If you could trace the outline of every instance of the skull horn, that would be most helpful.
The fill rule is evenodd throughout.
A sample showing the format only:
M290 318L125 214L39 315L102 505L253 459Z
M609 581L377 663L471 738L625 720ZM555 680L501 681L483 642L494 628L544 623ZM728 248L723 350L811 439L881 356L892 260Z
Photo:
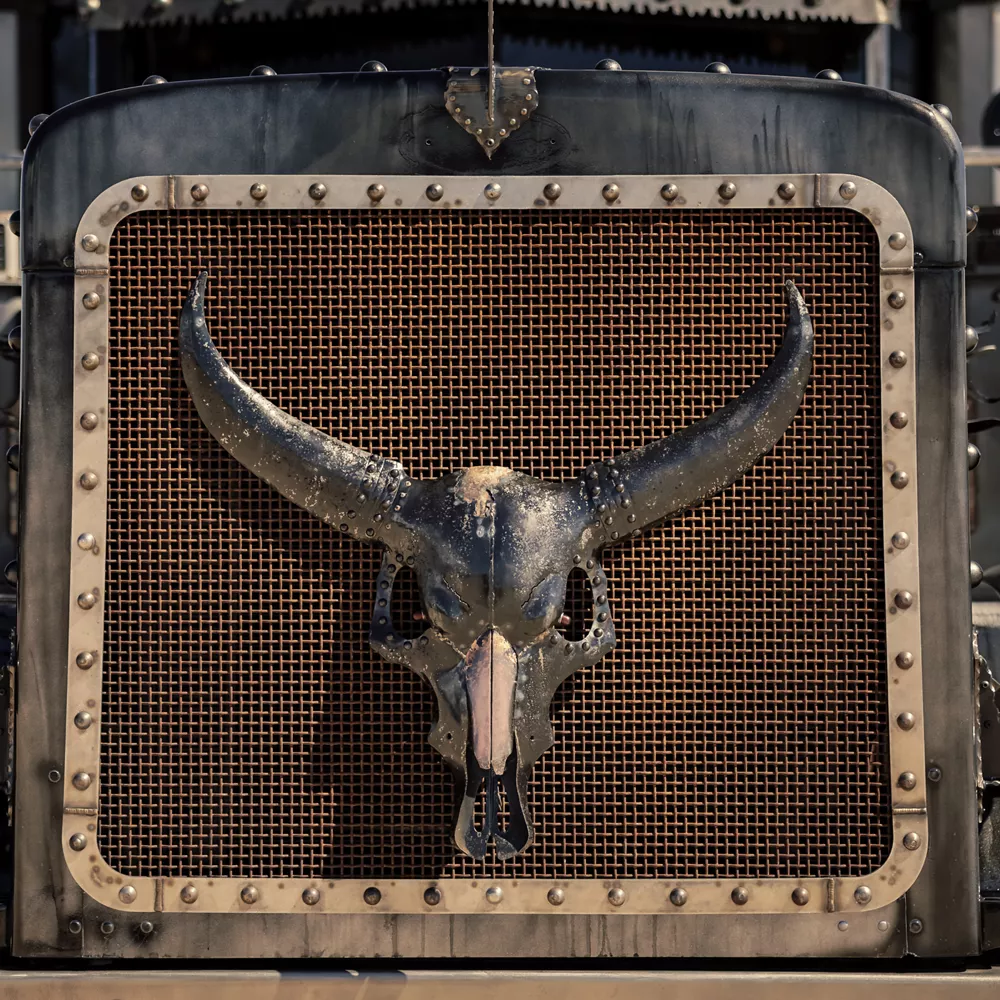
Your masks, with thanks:
M624 454L605 466L606 476L593 477L594 466L588 473L591 479L604 479L611 490L603 492L617 500L613 527L619 528L612 539L650 526L725 489L777 443L798 411L811 372L814 337L813 325L802 297L793 283L787 280L788 324L781 348L761 377L743 394L708 417L661 440Z
M181 314L179 338L183 376L200 416L210 433L234 458L292 502L325 522L362 538L375 539L384 536L393 519L382 512L394 509L408 479L400 464L383 460L312 428L278 408L243 382L223 359L214 345L205 319L204 304L208 273L203 271L190 293Z

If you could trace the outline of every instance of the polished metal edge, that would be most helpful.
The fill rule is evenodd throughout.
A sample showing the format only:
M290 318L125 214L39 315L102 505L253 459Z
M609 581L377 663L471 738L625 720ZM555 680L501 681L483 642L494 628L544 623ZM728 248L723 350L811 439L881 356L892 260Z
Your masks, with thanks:
M912 231L902 208L889 192L859 175L801 175L577 176L567 177L297 176L151 176L125 180L104 191L86 210L76 233L74 343L73 489L65 769L62 845L68 869L86 893L107 907L138 912L394 914L644 914L849 913L886 906L912 886L926 858L928 832L922 701L917 519L915 333ZM894 838L889 857L880 869L863 878L644 880L379 880L130 878L110 868L96 849L98 802L107 494L109 317L108 250L116 224L133 213L146 210L394 209L660 209L664 211L730 208L801 210L817 207L849 208L868 217L880 240L883 506L889 738Z

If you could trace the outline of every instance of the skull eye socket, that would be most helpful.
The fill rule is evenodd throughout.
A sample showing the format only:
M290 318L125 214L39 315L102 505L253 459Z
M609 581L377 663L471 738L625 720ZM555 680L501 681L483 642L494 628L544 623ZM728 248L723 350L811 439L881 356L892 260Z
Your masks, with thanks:
M409 567L402 567L394 578L392 593L392 618L394 631L404 638L413 639L423 634L429 624L422 602L416 573Z
M570 641L581 641L589 632L593 619L593 590L587 575L581 568L573 568L568 578L562 618L560 619L559 630Z

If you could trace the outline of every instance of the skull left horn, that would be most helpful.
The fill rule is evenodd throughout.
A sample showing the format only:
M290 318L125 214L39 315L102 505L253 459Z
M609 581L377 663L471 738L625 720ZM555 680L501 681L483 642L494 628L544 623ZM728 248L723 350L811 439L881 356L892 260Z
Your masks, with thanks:
M491 840L499 857L509 857L529 846L534 834L525 792L532 765L553 742L548 706L562 681L581 666L595 663L615 646L615 638L599 551L727 487L776 443L795 416L811 372L813 330L806 307L792 283L786 283L790 319L781 349L756 384L711 416L662 440L586 468L577 480L553 483L500 467L472 467L429 482L412 481L399 464L371 455L296 420L246 385L219 355L206 326L204 300L207 275L202 273L188 298L179 321L183 376L205 427L232 456L294 503L342 531L385 546L370 631L370 644L385 660L406 665L426 679L436 694L439 712L429 738L456 774L460 797L455 832L457 847L474 857L483 858ZM392 624L391 593L398 565L413 564L429 626L416 641L400 639ZM587 569L593 596L593 621L582 641L568 641L556 628L563 611L569 574L578 565ZM477 827L474 804L485 794L484 822ZM500 787L506 796L507 825L500 828Z

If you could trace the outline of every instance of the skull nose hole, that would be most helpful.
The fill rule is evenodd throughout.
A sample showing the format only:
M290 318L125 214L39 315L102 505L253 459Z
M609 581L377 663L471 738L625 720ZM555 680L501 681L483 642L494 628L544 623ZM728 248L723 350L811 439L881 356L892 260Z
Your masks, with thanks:
M571 641L579 641L589 633L593 618L593 603L592 588L586 573L582 569L574 568L568 577L563 615L559 624L559 630L565 638Z
M413 639L423 634L429 624L421 600L416 573L409 567L403 566L396 575L393 583L391 611L394 630L405 639Z

